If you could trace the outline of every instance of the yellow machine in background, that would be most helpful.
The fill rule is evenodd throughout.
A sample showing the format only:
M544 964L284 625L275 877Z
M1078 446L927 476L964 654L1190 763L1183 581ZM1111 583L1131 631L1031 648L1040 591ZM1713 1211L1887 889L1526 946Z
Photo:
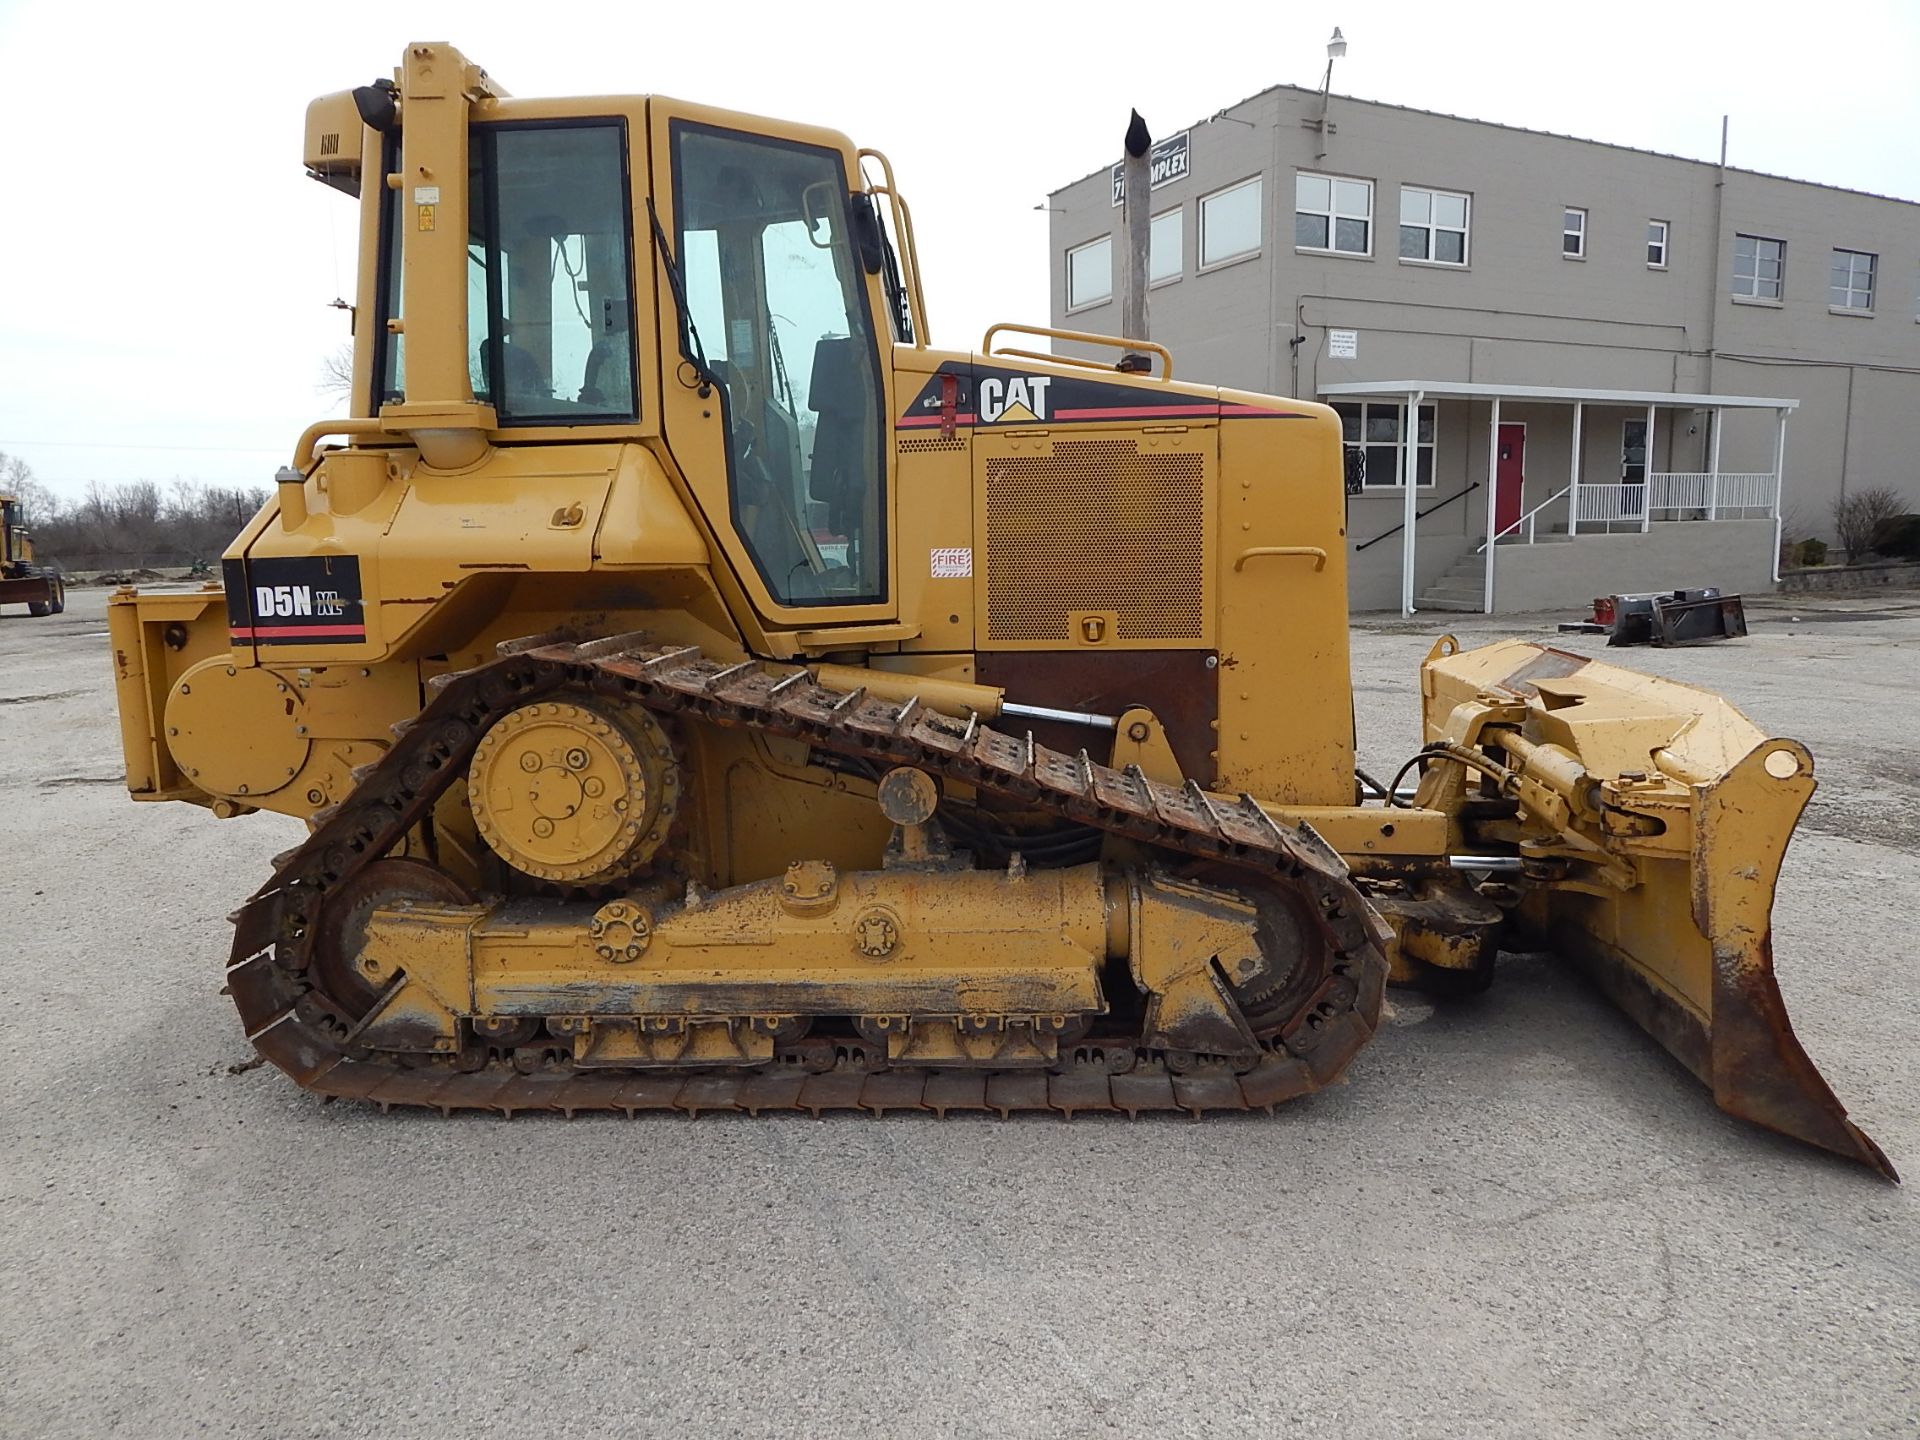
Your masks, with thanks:
M64 579L58 571L36 563L31 536L24 524L22 504L16 496L0 492L0 604L26 604L32 616L40 617L64 612L65 595Z
M884 158L833 133L653 97L515 100L453 48L410 45L395 78L312 103L306 166L361 205L354 417L311 427L266 508L226 552L224 595L115 597L110 621L133 795L300 816L311 832L238 914L228 984L255 1046L322 1094L451 1108L1183 1110L1264 1106L1329 1084L1372 1033L1388 979L1459 991L1486 985L1499 947L1547 946L1587 962L1622 1006L1706 1081L1725 1108L1892 1173L1800 1052L1772 981L1767 922L1779 860L1813 781L1804 749L1760 735L1720 699L1529 644L1434 652L1421 677L1428 739L1417 787L1365 795L1353 755L1339 424L1323 406L1178 382L1156 347L1155 374L1022 348L1055 333L996 326L977 354L931 349L909 215Z

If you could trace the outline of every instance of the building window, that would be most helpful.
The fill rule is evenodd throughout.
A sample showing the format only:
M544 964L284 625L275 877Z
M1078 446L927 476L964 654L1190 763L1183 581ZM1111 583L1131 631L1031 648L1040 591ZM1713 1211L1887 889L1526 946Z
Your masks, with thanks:
M1585 259L1588 212L1585 208L1565 207L1563 215L1563 237L1562 250L1564 259Z
M1400 489L1402 472L1401 423L1405 406L1386 402L1338 403L1333 408L1340 417L1345 447L1359 450L1363 456L1362 490ZM1416 442L1417 488L1431 488L1435 482L1435 405L1420 406Z
M1370 181L1302 172L1296 178L1295 248L1370 257L1372 250L1373 186Z
M1183 209L1177 208L1151 218L1149 230L1149 284L1179 279L1183 269Z
M1067 255L1067 293L1069 311L1108 301L1112 294L1112 239L1104 237L1070 250Z
M1399 256L1404 259L1444 264L1465 265L1468 257L1469 197L1461 194L1404 186L1401 190Z
M1647 423L1645 419L1630 419L1623 422L1622 443L1621 482L1628 484L1645 484L1648 462L1647 437Z
M1852 311L1869 312L1873 309L1874 286L1877 257L1871 253L1834 249L1832 257L1830 303L1833 307Z
M1663 220L1649 220L1647 232L1647 255L1646 262L1649 268L1665 269L1668 263L1669 223Z
M1736 238L1732 293L1735 297L1775 301L1781 300L1783 290L1785 245L1783 241L1737 233Z
M1257 176L1202 198L1199 202L1199 263L1203 268L1257 253L1262 243L1262 182Z

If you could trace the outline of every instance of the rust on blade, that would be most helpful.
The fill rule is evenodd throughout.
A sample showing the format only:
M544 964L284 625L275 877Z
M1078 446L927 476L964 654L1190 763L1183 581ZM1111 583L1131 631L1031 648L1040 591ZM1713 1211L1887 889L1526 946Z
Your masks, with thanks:
M1693 867L1695 918L1713 949L1712 1085L1717 1103L1729 1112L1857 1160L1897 1182L1898 1175L1879 1147L1847 1118L1846 1111L1796 1038L1774 975L1770 924L1775 884L1788 839L1814 788L1811 756L1794 741L1770 741L1752 751L1717 782L1701 789L1696 805L1696 859Z
M1847 1117L1847 1112L1796 1036L1774 975L1770 915L1778 873L1793 827L1814 788L1811 757L1797 742L1774 739L1759 745L1717 781L1695 789L1693 854L1690 859L1692 934L1681 921L1652 943L1635 948L1606 942L1600 932L1629 933L1623 925L1595 926L1588 915L1569 908L1553 932L1556 946L1575 957L1613 1001L1701 1080L1726 1112L1855 1161L1897 1183L1898 1173L1877 1144Z

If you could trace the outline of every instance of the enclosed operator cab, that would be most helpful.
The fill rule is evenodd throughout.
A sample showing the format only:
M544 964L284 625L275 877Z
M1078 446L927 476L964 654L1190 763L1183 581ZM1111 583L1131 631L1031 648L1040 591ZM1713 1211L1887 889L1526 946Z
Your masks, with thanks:
M309 108L306 161L314 176L358 198L362 232L353 418L312 427L283 477L277 514L262 516L227 555L230 638L266 658L473 656L538 615L559 626L611 614L682 629L689 641L775 658L838 657L997 692L1016 703L1108 718L1152 708L1146 749L1200 782L1247 789L1341 825L1353 794L1340 495L1320 481L1339 434L1325 408L1173 381L1165 351L1146 375L1121 366L1124 343L1056 331L1054 356L987 341L979 354L930 347L909 217L885 159L834 132L648 96L515 100L448 46L413 45L395 80L321 98ZM1112 757L1113 726L1083 734L1042 719L1040 737ZM1329 680L1304 691L1291 678L1310 669Z

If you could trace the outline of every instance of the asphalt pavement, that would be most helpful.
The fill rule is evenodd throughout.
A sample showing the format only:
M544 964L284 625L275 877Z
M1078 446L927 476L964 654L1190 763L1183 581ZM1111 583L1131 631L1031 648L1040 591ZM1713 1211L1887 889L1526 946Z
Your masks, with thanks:
M1276 1115L1206 1119L829 1117L453 1118L318 1103L253 1056L219 987L230 912L301 829L279 816L220 821L192 806L130 804L123 789L100 591L76 591L64 617L0 616L0 1428L9 1436L1332 1436L1888 1436L1920 1435L1920 1220L1911 1189L1726 1118L1681 1068L1550 957L1510 958L1491 995L1448 1007L1403 995L1343 1085ZM1908 1173L1920 1175L1920 751L1920 596L1756 604L1745 642L1620 658L1726 693L1762 726L1810 744L1822 784L1786 862L1775 919L1779 978L1801 1038L1859 1122ZM1363 620L1353 639L1362 764L1385 776L1417 741L1416 670L1442 623ZM1544 619L1462 620L1463 641L1543 631Z

